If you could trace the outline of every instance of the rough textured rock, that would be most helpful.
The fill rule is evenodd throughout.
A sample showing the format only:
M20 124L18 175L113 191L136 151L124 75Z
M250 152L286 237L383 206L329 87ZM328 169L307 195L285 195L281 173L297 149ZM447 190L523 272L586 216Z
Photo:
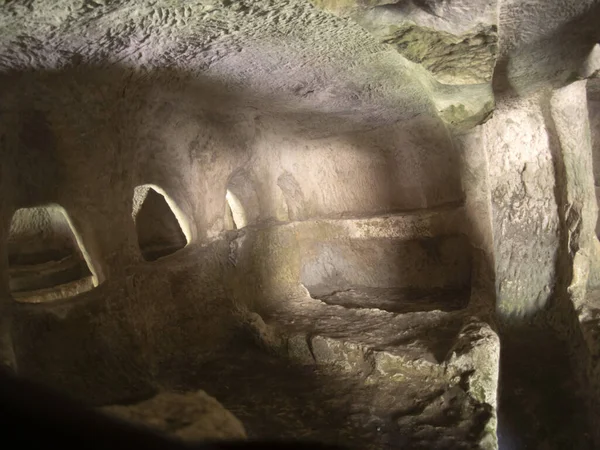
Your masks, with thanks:
M563 0L550 2L544 2L536 0L510 0L500 2L499 11L501 36L495 80L498 88L524 94L545 86L560 87L575 79L586 64L589 56L600 37L598 29L600 5L594 0L587 0L572 2Z
M21 374L40 380L92 405L134 401L148 396L157 390L159 381L169 376L170 368L189 360L201 359L228 342L237 321L236 309L227 294L224 279L229 247L227 243L220 241L204 248L187 248L171 256L152 263L145 263L129 267L127 276L107 280L95 289L70 299L36 305L24 304L13 305L12 338L19 343L14 350L14 358Z
M559 199L559 214L563 231L563 252L567 258L566 265L570 269L563 269L563 274L566 278L567 291L576 309L579 309L584 300L590 269L590 262L594 257L594 241L598 210L595 195L593 171L593 154L588 117L586 81L579 81L556 91L551 98L551 119L560 147L560 156L557 162L557 184L561 185L561 195ZM582 117L576 124L572 124L572 117Z
M0 1L0 362L27 377L44 382L90 404L132 403L166 390L207 391L243 420L251 437L309 437L359 448L501 448L515 442L534 448L564 448L572 435L579 450L585 450L598 426L598 289L600 285L600 242L593 235L597 221L596 186L600 178L598 56L600 4L599 0L401 0L299 0L89 1ZM176 394L161 394L127 412L170 428L168 417L188 400ZM549 374L537 387L526 373ZM566 387L567 395L546 395Z
M226 439L238 440L246 437L244 427L234 415L226 409L214 398L201 391L186 394L168 392L160 393L151 399L132 405L123 406L121 405L107 406L102 409L105 413L173 435L183 440L192 442L199 441Z
M497 448L495 407L498 387L499 339L489 327L475 319L468 319L465 312L443 313L438 311L397 314L375 309L333 306L308 298L293 301L271 319L271 325L267 325L259 319L252 322L252 326L262 341L301 364L315 364L329 371L360 375L367 386L376 386L380 392L372 407L385 423L391 421L403 437L398 443L404 442L411 448L461 448L461 445L485 449ZM389 399L403 398L396 405Z
M494 105L494 95L491 83L498 51L498 4L494 1L416 1L392 2L388 1L376 2L351 1L345 2L313 0L313 4L342 16L348 16L365 28L379 41L388 44L408 60L425 90L431 98L439 115L446 124L467 129L483 122L490 116Z
M395 48L409 60L422 65L433 74L438 81L448 84L475 84L491 81L492 71L494 66L497 38L494 26L487 28L482 27L467 34L457 36L443 31L435 31L422 27L407 24L398 26L391 35L384 37L383 42L391 45Z
M497 3L493 1L479 1L465 0L450 2L433 0L396 2L388 1L351 1L343 2L323 0L313 0L316 5L340 14L349 15L383 42L391 45L408 60L421 65L431 73L438 82L455 85L486 83L491 81L497 53L498 29Z

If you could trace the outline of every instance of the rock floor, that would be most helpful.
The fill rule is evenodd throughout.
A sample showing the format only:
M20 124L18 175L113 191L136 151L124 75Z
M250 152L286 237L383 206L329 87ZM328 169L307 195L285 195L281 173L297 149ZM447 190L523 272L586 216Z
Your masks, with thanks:
M187 370L184 378L178 371L179 380L169 388L184 391L202 389L216 398L244 424L249 438L307 440L341 444L350 449L466 449L475 448L466 435L475 428L483 427L488 417L488 411L465 407L464 395L454 389L426 380L413 380L397 390L367 384L358 377L348 375L325 373L313 367L294 365L254 347L221 355L193 370ZM474 419L465 429L464 412Z
M450 349L456 344L468 314L464 312L397 314L378 309L345 307L307 298L290 305L289 315L280 311L277 315L277 332L289 337L284 356L280 347L272 352L250 344L247 337L233 347L194 368L171 365L164 378L169 380L166 389L185 391L201 389L217 399L245 424L249 438L304 439L341 444L350 449L473 449L483 437L494 415L491 405L474 400L469 386L474 370L454 370L447 360ZM480 335L475 332L474 339L482 339ZM338 355L341 365L335 368Z
M192 366L186 360L185 367L173 362L161 367L164 390L188 393L201 389L217 399L244 424L249 438L307 440L340 444L350 449L395 450L441 449L450 450L486 448L479 442L493 415L492 405L476 402L466 381L451 382L430 368L448 368L448 352L456 342L467 312L458 310L448 313L438 311L419 324L420 313L397 314L379 309L356 308L352 303L357 293L344 297L337 294L336 306L308 298L295 305L294 319L286 323L284 313L277 316L278 322L289 336L297 336L303 329L314 344L316 335L325 340L328 349L334 348L349 356L357 345L371 346L373 353L389 354L396 358L408 356L408 365L399 360L404 371L393 375L392 383L376 371L333 370L329 361L320 361L313 346L313 364L303 363L257 345L245 333L229 347ZM502 335L498 419L499 450L592 450L582 394L573 376L568 345L550 330L509 330ZM373 302L389 302L391 298L381 299L374 297ZM476 333L467 338L477 341ZM410 366L418 358L419 364Z
M201 389L216 398L244 424L249 438L303 439L342 444L350 448L379 449L385 437L378 419L369 410L373 388L362 384L359 379L347 376L336 377L321 372L314 367L295 365L253 346L241 346L215 356L211 361L183 371L178 370L168 376L171 381L169 388L182 391Z
M432 448L461 449L476 448L474 444L454 438L464 424L457 416L461 410L475 417L479 415L482 424L487 419L485 411L475 408L465 411L465 406L452 406L454 389L432 383L426 396L425 380L413 380L400 394L384 387L370 385L358 376L326 373L313 366L299 366L252 346L240 347L218 355L194 369L171 374L171 389L182 391L202 389L216 398L243 423L250 438L302 439L341 444L351 449L425 449ZM500 450L592 450L582 399L572 378L566 345L548 333L539 332L521 336L510 336L503 339L498 435ZM412 427L401 427L407 420L415 422ZM471 427L476 428L478 421L473 419Z

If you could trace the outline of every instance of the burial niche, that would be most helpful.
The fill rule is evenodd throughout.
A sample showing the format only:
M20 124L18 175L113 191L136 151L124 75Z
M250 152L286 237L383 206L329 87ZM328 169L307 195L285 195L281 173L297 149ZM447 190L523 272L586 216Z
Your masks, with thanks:
M472 250L468 239L462 235L446 235L431 237L421 236L409 239L383 238L373 238L365 239L361 236L350 236L340 239L312 242L306 250L301 261L301 282L307 289L311 297L329 304L344 306L348 308L375 308L396 313L407 313L433 311L452 311L466 308L470 297L472 265Z
M16 211L12 218L8 240L9 280L9 287L12 295L17 301L31 303L40 303L72 297L92 289L98 284L83 244L77 235L65 210L57 204L39 207L23 208Z
M257 222L259 213L259 205L257 193L249 175L242 171L234 173L230 178L226 190L226 194L225 229L229 230L240 229Z
M241 229L247 225L247 220L245 211L240 201L236 195L231 192L232 191L227 190L226 197L226 216L225 221L226 225L226 229Z
M145 261L154 261L162 257L172 254L185 247L189 242L187 236L182 230L182 226L174 211L176 208L174 202L160 189L150 185L143 185L135 188L134 193L132 217L135 223L140 251Z

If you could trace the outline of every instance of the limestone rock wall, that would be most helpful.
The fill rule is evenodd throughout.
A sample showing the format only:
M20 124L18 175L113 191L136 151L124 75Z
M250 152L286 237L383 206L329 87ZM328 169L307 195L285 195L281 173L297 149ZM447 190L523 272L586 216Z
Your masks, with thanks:
M172 372L224 346L257 313L273 318L277 309L294 302L333 312L310 297L318 289L456 288L469 292L460 314L473 314L495 344L482 402L493 408L498 358L496 324L549 325L572 343L595 397L596 310L589 305L586 289L598 287L599 243L592 237L597 215L594 191L599 172L597 83L580 79L594 74L600 3L596 0L406 1L250 1L198 0L180 5L170 1L48 2L2 2L0 8L0 359L15 370L96 404L146 397L174 378ZM37 249L14 233L34 223L47 237L50 227L36 219L10 230L15 210L52 204L64 207L96 280L96 288L72 298L35 305L17 304L9 292L8 261ZM177 241L171 254L146 262L142 242L159 243L158 228ZM138 187L151 186L168 206L144 211ZM488 431L490 449L494 447L495 411ZM180 229L161 220L169 211ZM74 242L60 238L61 248Z
M168 384L174 371L181 370L192 360L200 360L227 343L240 319L227 289L226 277L233 277L227 269L228 241L220 241L201 249L187 248L163 260L128 267L127 274L109 279L94 289L71 299L33 305L27 304L12 305L13 317L10 334L14 342L14 362L20 374L42 382L90 404L102 404L133 401L154 394L164 382Z
M463 196L460 175L461 160L458 153L452 145L451 138L440 121L426 118L417 119L366 131L341 134L319 139L307 139L301 135L288 135L278 127L258 128L261 138L255 143L256 165L254 169L263 209L262 219L277 218L282 196L292 220L314 219L323 217L360 216L387 212L418 209L462 202Z
M66 218L59 209L46 208L32 209L20 209L13 215L8 242L9 261L18 264L33 264L54 259L60 259L79 251L75 237L72 232Z
M543 2L536 0L510 0L499 2L499 27L501 35L495 81L496 85L504 90L525 94L549 84L555 88L577 79L579 72L585 64L599 38L597 28L600 7L595 0L586 0L577 2L563 1Z
M381 1L342 1L314 0L316 5L334 12L352 17L383 42L389 44L410 61L421 65L431 73L438 82L455 85L485 83L491 81L497 53L498 27L498 2L462 0L454 2L436 1L409 1L403 2Z

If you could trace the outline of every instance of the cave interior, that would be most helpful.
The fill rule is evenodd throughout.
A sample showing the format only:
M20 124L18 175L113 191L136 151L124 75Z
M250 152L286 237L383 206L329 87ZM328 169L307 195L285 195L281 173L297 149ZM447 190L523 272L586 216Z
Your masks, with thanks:
M182 440L239 439L312 440L357 449L583 450L600 448L600 240L600 0L140 0L0 0L0 366L70 397L103 414L140 424Z

